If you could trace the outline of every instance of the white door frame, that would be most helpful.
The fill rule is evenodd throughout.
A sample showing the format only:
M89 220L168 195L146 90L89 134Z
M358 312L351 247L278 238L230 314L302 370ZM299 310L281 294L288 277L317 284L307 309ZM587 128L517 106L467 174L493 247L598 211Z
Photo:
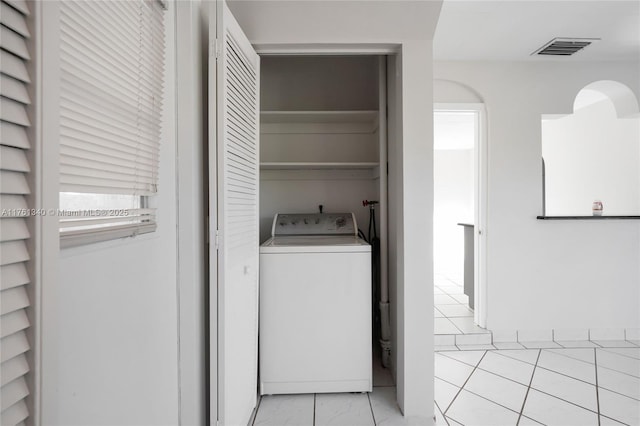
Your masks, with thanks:
M256 52L260 55L276 55L299 56L341 55L366 55L370 56L383 55L391 55L399 53L401 48L400 44L375 43L369 44L364 43L346 44L320 44L310 43L292 44L288 43L270 44L259 44L252 44Z
M383 57L399 55L401 51L401 44L367 44L363 43L347 44L281 44L254 44L253 47L260 56L277 56L281 55L294 56L312 56L333 55L356 56L374 56ZM387 123L386 118L380 120L380 125L384 130L385 134L381 134L379 142L380 146L380 188L379 207L381 251L381 283L387 287L387 296L389 292L388 259L388 228L387 224L388 216L388 186L387 176L382 165L387 164L387 150L388 138L386 134ZM380 75L380 89L387 87L388 81L386 73L386 59L378 63ZM381 93L381 104L387 105L387 96L386 91ZM402 328L402 321L396 321ZM397 347L391 349L397 351Z
M487 192L488 164L486 108L484 103L434 103L434 112L471 112L475 114L474 163L474 321L481 327L486 328L488 307L487 302L487 295L488 289L486 259L487 223Z

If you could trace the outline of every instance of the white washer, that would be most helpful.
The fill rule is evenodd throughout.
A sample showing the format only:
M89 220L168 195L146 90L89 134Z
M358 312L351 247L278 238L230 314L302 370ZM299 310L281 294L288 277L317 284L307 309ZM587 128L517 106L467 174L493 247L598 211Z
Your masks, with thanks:
M260 394L283 394L337 392L372 392L371 259L371 246L358 237L355 216L351 213L341 214L277 214L274 219L271 238L260 246Z

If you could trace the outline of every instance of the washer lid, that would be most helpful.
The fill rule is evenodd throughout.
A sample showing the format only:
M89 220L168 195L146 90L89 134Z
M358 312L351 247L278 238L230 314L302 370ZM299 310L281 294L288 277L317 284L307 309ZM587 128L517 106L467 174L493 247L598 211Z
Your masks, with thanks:
M280 237L273 237L263 243L260 248L260 253L299 253L342 252L371 252L371 246L366 242L360 238L352 236L284 236Z

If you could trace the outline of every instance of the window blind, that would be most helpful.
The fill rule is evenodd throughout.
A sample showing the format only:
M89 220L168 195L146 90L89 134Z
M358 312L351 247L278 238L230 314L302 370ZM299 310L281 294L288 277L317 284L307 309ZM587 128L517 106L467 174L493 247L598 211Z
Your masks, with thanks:
M161 128L165 38L163 20L163 6L156 0L135 0L131 1L102 1L60 2L60 191L64 193L101 194L114 194L134 196L151 196L157 193ZM155 230L155 210L141 204L123 209L113 208L108 204L99 210L62 212L60 219L62 242L67 237L89 234L117 237Z
M3 0L0 4L0 208L2 212L0 219L0 411L0 424L8 426L20 424L29 417L29 409L26 401L29 391L26 376L30 370L27 355L29 344L26 332L30 325L26 310L31 306L27 290L30 280L26 264L30 258L28 243L31 236L27 217L29 213L26 197L30 192L28 177L30 170L27 153L31 146L28 131L30 124L28 109L30 102L28 91L30 80L27 65L30 59L27 42L30 36L27 21L29 10L25 1Z

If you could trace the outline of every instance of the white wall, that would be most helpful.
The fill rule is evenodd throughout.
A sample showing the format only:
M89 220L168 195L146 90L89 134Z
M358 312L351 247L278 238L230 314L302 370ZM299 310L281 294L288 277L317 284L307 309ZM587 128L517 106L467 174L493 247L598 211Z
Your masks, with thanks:
M474 149L461 149L457 150L443 149L435 149L434 154L434 268L436 273L443 273L453 278L461 279L463 275L464 243L463 227L457 223L474 223Z
M59 251L58 270L49 270L42 288L42 423L48 425L178 425L178 328L176 273L176 175L174 39L174 3L169 3L166 19L167 45L164 113L161 144L159 193L157 197L158 228L155 233ZM56 250L43 255L56 255Z
M271 230L274 214L279 213L317 213L319 204L323 204L323 211L327 213L344 212L355 212L358 227L366 234L369 224L369 208L362 205L362 200L369 199L377 199L378 195L377 181L367 177L370 173L364 173L344 171L308 171L300 173L296 173L277 171L266 171L261 173L260 194L260 238L261 242L271 237ZM379 221L379 212L375 218ZM380 229L378 223L378 234Z
M396 265L390 265L392 297L395 304L394 357L397 379L398 402L405 415L429 422L433 413L433 398L433 344L432 337L433 321L431 310L433 299L431 282L432 272L432 237L431 220L433 187L432 110L431 66L432 62L431 43L441 4L437 1L423 2L401 1L355 1L337 2L315 1L294 2L286 1L233 1L229 6L252 42L260 46L273 45L321 45L330 50L332 44L367 44L370 49L372 43L399 47L401 66L396 67L402 78L397 99L402 107L401 124L398 133L403 138L390 140L390 149L394 145L396 163L390 162L390 174L395 173L397 177L390 186L390 197L396 202L390 206L390 214L400 222L393 225L397 233L389 236L396 239L389 246L396 251L389 256Z
M284 111L307 110L376 110L378 106L377 60L375 56L308 56L304 57L278 56L262 56L261 61L261 110L280 110Z
M576 110L573 114L556 119L542 120L542 155L545 160L546 178L546 215L592 215L592 201L599 200L603 202L605 215L627 215L640 214L640 118L618 118L613 102L609 98Z
M434 70L435 78L455 81L466 85L478 92L487 106L488 128L488 203L487 256L488 329L612 328L640 326L640 270L637 263L640 258L640 223L636 221L544 221L535 219L542 211L541 158L541 114L571 114L574 98L581 88L596 80L616 80L628 85L636 94L640 93L638 78L640 67L637 63L567 63L542 61L538 63L491 63L465 62L435 63ZM465 102L442 91L437 90L436 102Z

